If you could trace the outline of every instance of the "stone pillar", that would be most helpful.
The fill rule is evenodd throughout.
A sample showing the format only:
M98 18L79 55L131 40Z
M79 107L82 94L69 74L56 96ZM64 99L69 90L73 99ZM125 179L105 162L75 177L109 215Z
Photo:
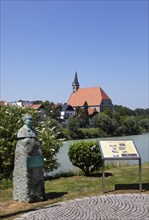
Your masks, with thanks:
M25 202L35 202L44 200L45 191L44 188L44 173L43 168L44 162L42 154L39 143L37 137L36 131L34 131L31 127L31 122L32 118L30 115L26 114L23 119L24 121L24 125L23 127L19 129L17 136L18 138L18 142L16 146L15 157L14 169L13 174L13 199L18 201Z

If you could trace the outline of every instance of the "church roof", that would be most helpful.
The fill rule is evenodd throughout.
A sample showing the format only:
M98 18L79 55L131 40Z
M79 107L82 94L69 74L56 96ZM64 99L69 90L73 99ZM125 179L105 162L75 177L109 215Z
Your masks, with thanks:
M83 106L86 101L88 105L89 106L97 106L95 105L99 106L104 98L104 100L109 100L110 100L110 99L106 93L105 93L101 87L94 87L90 88L80 88L75 92L72 93L69 99L67 104L68 104L74 107L81 106Z

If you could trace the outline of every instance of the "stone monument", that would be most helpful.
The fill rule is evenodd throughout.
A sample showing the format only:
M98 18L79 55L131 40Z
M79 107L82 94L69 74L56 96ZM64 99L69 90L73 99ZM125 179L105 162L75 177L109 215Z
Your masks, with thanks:
M35 130L33 130L31 126L32 122L32 116L28 114L26 114L23 118L24 123L23 127L18 130L18 134L17 135L18 141L16 146L15 155L15 159L13 175L13 199L18 201L25 202L35 202L44 200L45 191L44 188L44 175L43 166L44 162L41 149L37 138L37 134Z

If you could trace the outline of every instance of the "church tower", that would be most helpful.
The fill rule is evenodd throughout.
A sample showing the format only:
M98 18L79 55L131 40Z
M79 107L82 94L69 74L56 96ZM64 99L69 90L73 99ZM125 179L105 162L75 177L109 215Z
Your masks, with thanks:
M73 90L73 92L75 92L79 89L79 85L80 86L78 81L77 72L75 72L75 75L74 80L72 84Z

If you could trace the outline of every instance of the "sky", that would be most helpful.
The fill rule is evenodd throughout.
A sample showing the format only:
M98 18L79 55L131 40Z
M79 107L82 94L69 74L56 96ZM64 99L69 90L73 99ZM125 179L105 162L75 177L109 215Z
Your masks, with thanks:
M63 103L67 102L72 92L72 82L77 71L80 88L93 87L100 86L111 99L114 105L121 105L132 109L141 108L145 109L149 107L149 91L148 54L149 50L148 45L148 0L81 0L70 0L64 1L60 0L51 1L53 0L8 0L1 0L1 35L1 43L0 48L1 54L0 85L0 100L12 101L23 100L30 101L39 100L59 103Z

